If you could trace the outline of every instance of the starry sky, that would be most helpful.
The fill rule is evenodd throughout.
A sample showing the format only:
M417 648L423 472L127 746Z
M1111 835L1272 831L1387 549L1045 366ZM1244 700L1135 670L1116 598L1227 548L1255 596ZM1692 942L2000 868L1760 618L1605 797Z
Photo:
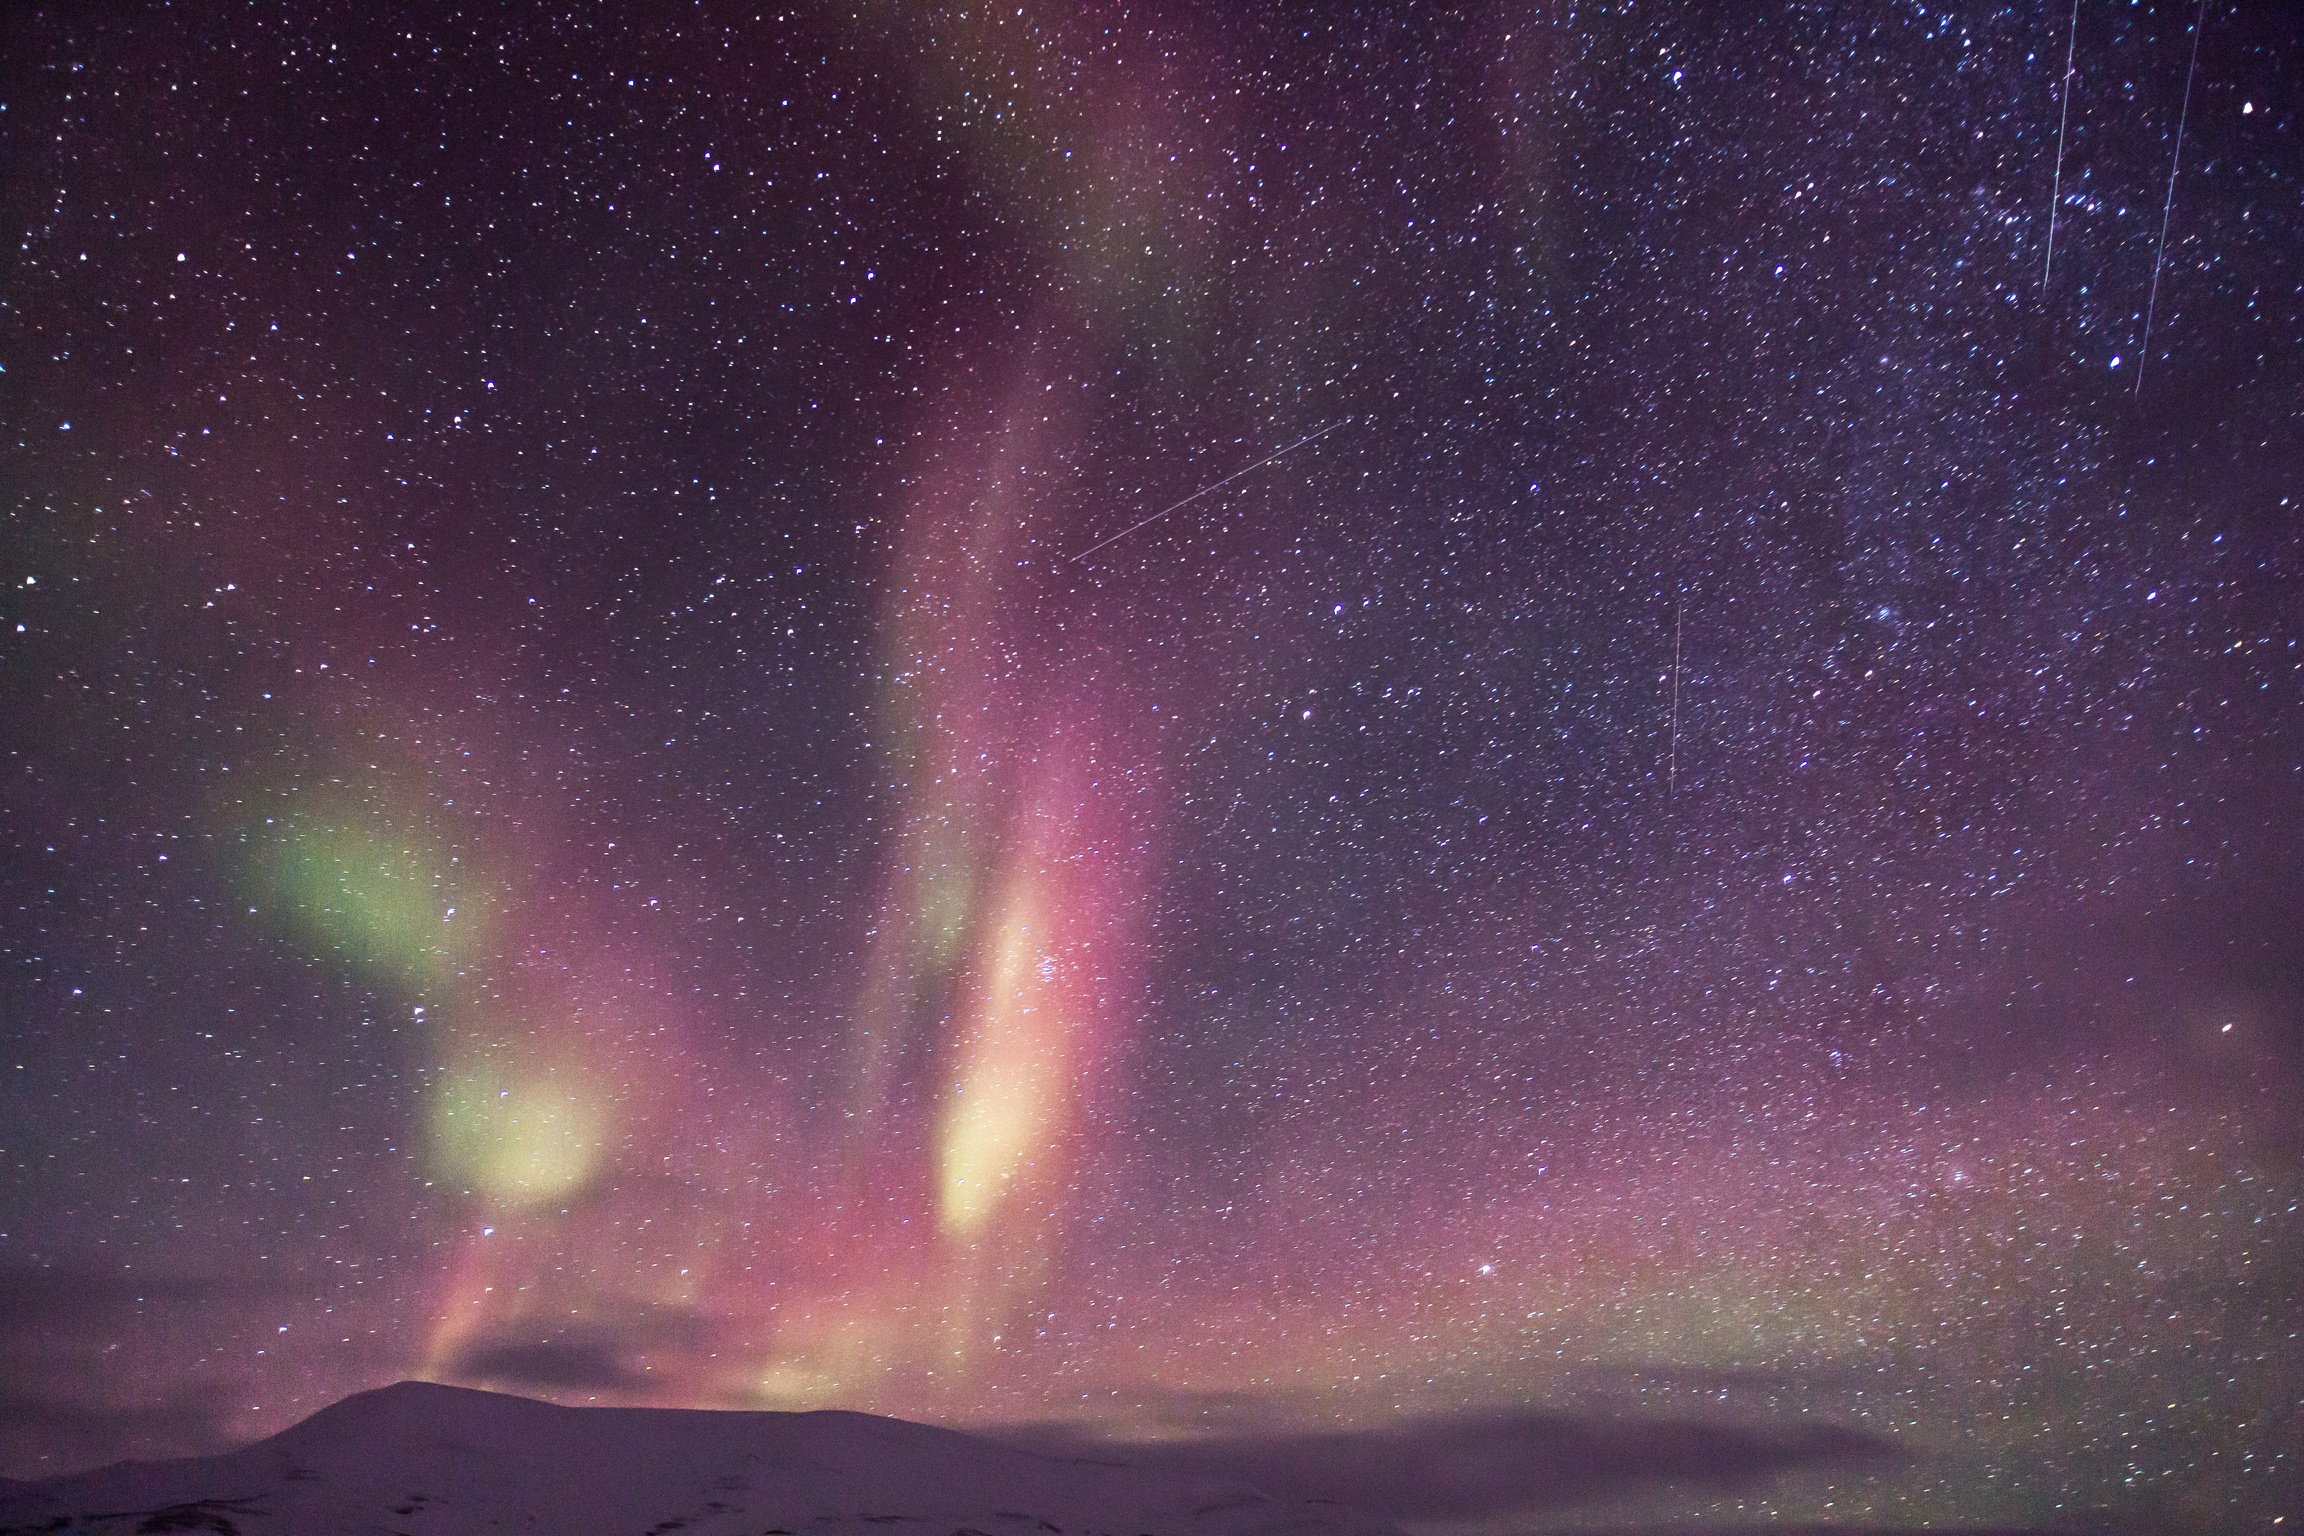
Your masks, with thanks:
M1294 5L309 4L24 6L0 19L0 1468L19 1476L242 1442L356 1390L413 1375L582 1401L875 1411L1084 1434L1357 1433L1453 1422L1830 1428L1829 1447L1755 1478L1597 1487L1515 1518L1998 1522L2252 1531L2304 1510L2304 159L2304 9L2273 3Z

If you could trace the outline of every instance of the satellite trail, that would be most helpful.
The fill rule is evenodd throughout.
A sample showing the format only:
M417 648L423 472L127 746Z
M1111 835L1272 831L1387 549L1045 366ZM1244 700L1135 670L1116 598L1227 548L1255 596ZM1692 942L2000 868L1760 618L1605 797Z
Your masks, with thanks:
M2149 359L2149 350L2165 248L2188 116L2189 102L2197 69L2200 39L2205 21L2206 0L2200 0L2193 29L2192 44L2163 209L2163 217L2156 249L2142 343L2139 349L2134 394L2139 400Z
M2052 176L2052 190L2043 279L2043 296L2052 282L2053 256L2060 199L2061 166L2064 160L2080 0L2073 0L2068 30L2067 51L2060 92L2061 102L2055 161Z
M1076 563L1161 518L1304 446L1353 421L1353 417L1347 416L1285 446L1265 457L1141 519L1070 557L1066 563Z
M1670 740L1668 767L1668 797L1676 798L1677 774L1677 742L1679 725L1681 693L1682 639L1683 628L1682 595L1676 588L1674 598L1674 637L1671 675Z

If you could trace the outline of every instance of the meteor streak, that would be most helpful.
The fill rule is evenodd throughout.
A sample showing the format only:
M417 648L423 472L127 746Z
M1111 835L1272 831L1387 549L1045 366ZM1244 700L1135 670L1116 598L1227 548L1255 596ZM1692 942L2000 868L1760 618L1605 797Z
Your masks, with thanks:
M1353 417L1347 416L1293 442L1215 482L1137 521L1070 557L1066 563L1076 563L1161 518L1304 446L1353 421Z
M2043 282L2043 296L2052 282L2053 256L2060 198L2061 167L2064 159L2075 51L2079 0L2073 0L2068 30L2067 55L2061 80L2059 128L2052 180L2052 188Z
M2189 102L2197 69L2200 38L2205 24L2206 0L2200 0L2192 33L2192 44L2164 203L2163 217L2156 249L2142 343L2138 351L2135 396L2140 399L2146 370L2166 244L2188 116Z

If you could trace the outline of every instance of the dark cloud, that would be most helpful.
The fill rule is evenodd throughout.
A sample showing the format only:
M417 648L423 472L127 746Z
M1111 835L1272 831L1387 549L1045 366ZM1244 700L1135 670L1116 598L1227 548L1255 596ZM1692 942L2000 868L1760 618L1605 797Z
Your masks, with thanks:
M485 1339L459 1353L446 1373L455 1379L497 1386L574 1391L623 1391L639 1384L640 1372L626 1361L620 1346L607 1337L555 1338L525 1340Z
M1497 1414L1426 1418L1398 1427L1359 1431L1275 1433L1237 1432L1174 1441L1114 1443L1066 1430L1034 1430L1027 1438L1039 1449L1114 1456L1159 1469L1239 1478L1279 1495L1335 1502L1394 1519L1465 1519L1503 1516L1594 1499L1653 1482L1732 1488L1807 1466L1880 1465L1900 1459L1885 1441L1838 1426L1751 1427L1689 1420L1596 1419L1560 1414Z
M632 1391L648 1383L650 1366L685 1362L710 1350L710 1324L693 1313L655 1308L638 1308L602 1317L541 1327L512 1325L475 1338L455 1355L444 1374L467 1384L519 1391L617 1393Z
M72 1471L107 1460L200 1454L223 1449L230 1443L230 1388L217 1382L175 1388L162 1397L141 1399L109 1394L100 1383L81 1390L54 1383L45 1386L0 1386L0 1463L20 1477L40 1477Z
M274 1285L206 1274L145 1274L79 1267L15 1267L0 1269L0 1467L20 1477L49 1475L112 1460L199 1454L219 1449L233 1441L233 1402L245 1394L231 1380L179 1370L169 1323L184 1316L241 1317L279 1292Z
M216 1288L211 1280L182 1276L150 1277L86 1269L0 1268L0 1344L22 1339L43 1340L113 1329L134 1316L139 1308L156 1303L176 1304L205 1301Z

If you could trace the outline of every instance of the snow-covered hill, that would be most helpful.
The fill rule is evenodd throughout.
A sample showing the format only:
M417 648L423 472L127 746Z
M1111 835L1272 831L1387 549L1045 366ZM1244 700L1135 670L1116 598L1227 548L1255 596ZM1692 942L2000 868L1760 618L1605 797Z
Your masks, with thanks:
M1269 1496L1242 1484L1152 1471L1090 1456L1044 1456L947 1430L852 1412L783 1413L565 1407L504 1395L424 1383L404 1383L348 1398L272 1438L227 1455L173 1462L129 1463L36 1483L0 1483L0 1536L37 1532L210 1533L225 1536L657 1536L1284 1536L1394 1536L1392 1527L1333 1505Z

